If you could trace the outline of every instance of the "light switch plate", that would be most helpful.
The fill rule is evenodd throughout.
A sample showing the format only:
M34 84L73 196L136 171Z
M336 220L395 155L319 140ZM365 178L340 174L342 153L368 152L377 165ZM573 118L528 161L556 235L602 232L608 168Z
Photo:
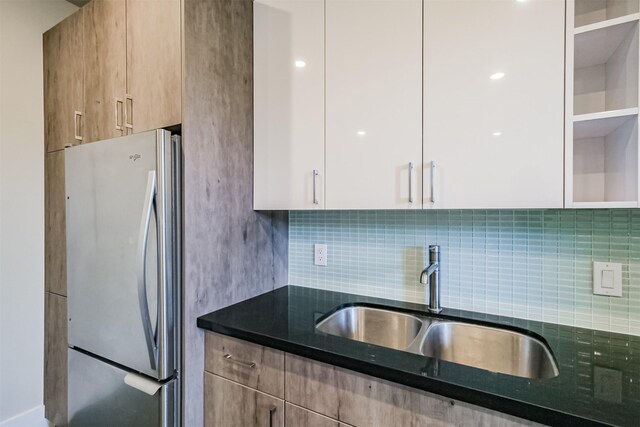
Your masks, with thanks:
M602 262L593 262L593 293L596 295L601 295L618 297L622 297L622 264L618 263Z
M314 244L314 265L319 266L327 266L327 251L328 249L326 244Z

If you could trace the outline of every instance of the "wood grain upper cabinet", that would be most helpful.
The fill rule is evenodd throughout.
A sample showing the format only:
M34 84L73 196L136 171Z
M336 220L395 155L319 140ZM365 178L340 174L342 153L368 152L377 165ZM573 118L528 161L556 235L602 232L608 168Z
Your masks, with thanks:
M464 0L459 1L427 0L424 4L424 204L425 208L534 208L563 207L563 130L564 20L565 6L563 1L532 0L524 2L509 0L482 1Z
M421 198L422 122L422 0L326 0L326 209L409 209L422 207Z
M317 209L324 207L324 24L324 0L255 0L254 5L254 209L259 210Z
M83 40L82 36L83 20L83 12L81 9L45 33L43 39L44 93L45 147L47 152L63 149L82 142L83 81Z
M126 10L127 96L125 96L125 125L128 134L175 125L181 123L181 11L180 0L126 0Z
M124 135L124 97L126 93L126 8L125 0L93 0L84 7L84 64L85 141L90 142Z

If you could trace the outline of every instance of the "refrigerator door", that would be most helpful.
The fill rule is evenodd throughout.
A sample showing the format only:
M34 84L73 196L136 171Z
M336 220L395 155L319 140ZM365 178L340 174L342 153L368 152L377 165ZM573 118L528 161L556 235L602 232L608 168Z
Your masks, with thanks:
M175 258L173 207L175 202L172 198L174 149L169 131L158 130L69 148L65 154L66 167L68 302L69 321L68 338L69 345L158 379L170 378L176 369L176 279L173 271Z
M68 383L69 409L69 426L85 427L89 426L96 427L102 426L107 427L172 427L178 425L177 418L178 387L176 379L161 383L142 378L73 349L68 349L69 379ZM127 382L134 384L130 387Z

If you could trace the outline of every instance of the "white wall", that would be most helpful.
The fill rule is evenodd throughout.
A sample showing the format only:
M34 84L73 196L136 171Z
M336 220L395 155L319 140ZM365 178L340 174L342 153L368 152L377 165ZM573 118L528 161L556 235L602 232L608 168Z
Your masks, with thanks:
M63 0L0 0L0 425L26 425L26 418L14 418L24 413L42 412L43 394L44 278L44 182L42 58L42 33L78 8Z

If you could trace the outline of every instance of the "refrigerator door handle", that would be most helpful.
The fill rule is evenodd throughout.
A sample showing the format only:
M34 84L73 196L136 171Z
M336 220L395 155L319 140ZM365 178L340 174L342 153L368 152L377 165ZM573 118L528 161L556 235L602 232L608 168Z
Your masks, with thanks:
M139 255L138 282L138 295L140 312L148 351L151 368L155 370L157 365L157 348L155 336L151 322L147 298L146 275L146 257L148 240L150 223L156 191L156 171L149 171L144 205L142 214L138 244Z

